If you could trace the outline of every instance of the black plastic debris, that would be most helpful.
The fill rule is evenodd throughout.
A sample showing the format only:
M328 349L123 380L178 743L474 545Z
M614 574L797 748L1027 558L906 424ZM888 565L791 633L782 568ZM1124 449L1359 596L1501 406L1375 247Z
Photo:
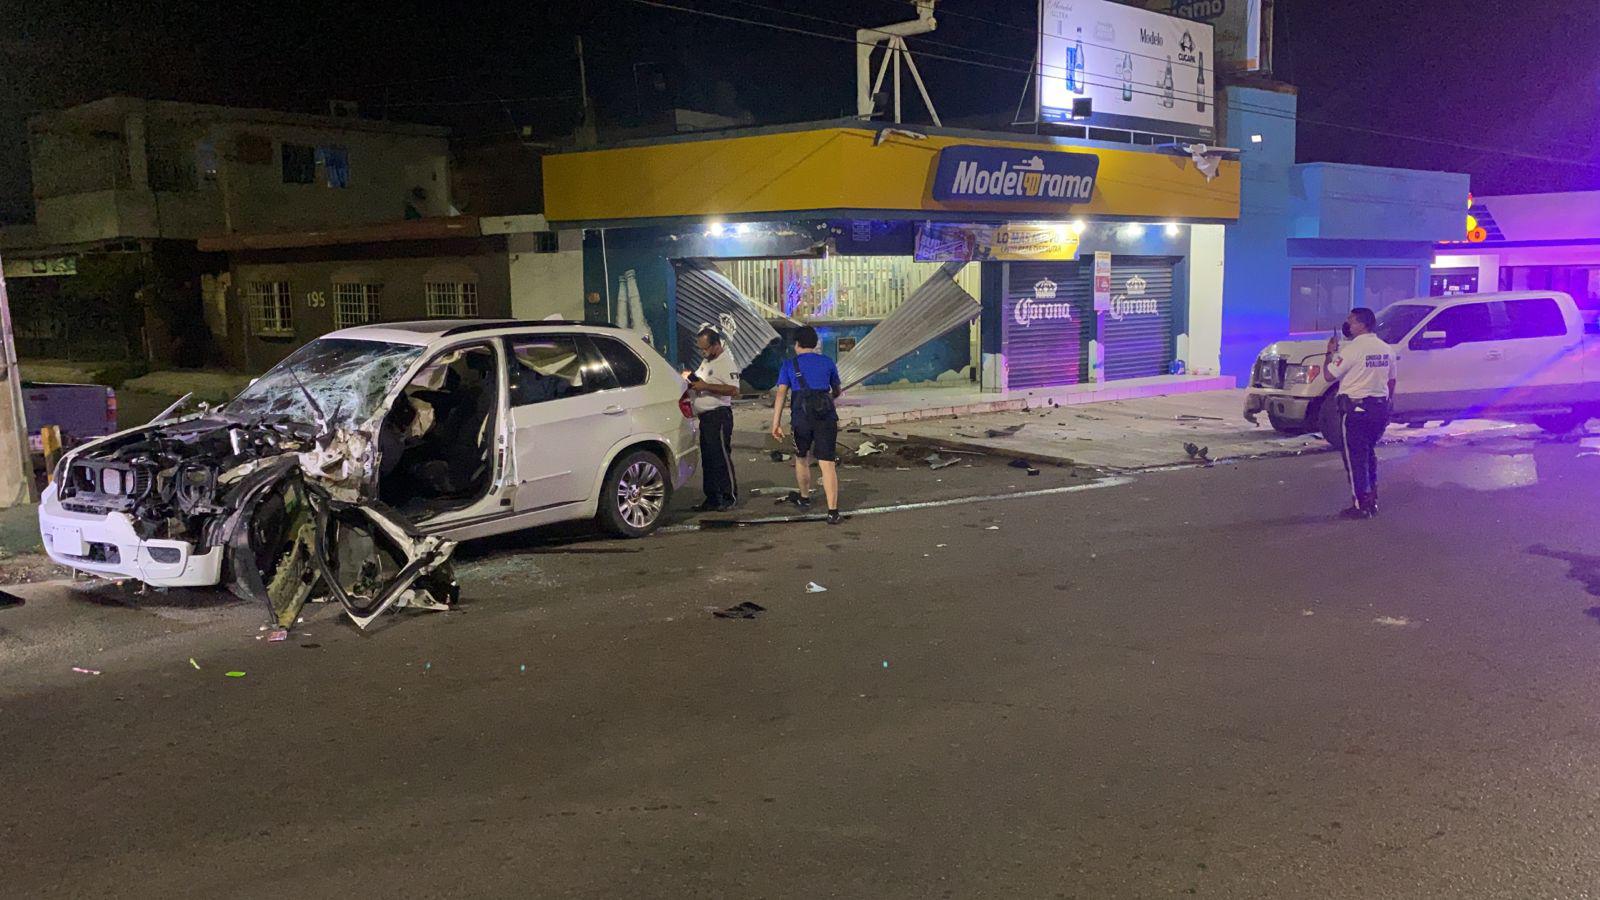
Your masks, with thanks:
M1191 459L1205 461L1209 462L1209 447L1201 447L1191 442L1185 442L1183 446L1187 455Z
M986 437L993 438L1012 436L1016 434L1024 427L1026 423L1021 423L994 429L987 429L985 433Z
M4 591L0 591L0 608L5 608L13 606L20 606L26 604L24 599L9 592Z
M766 608L752 602L746 601L722 610L716 610L712 613L714 617L725 619L753 619L766 610Z
M1017 458L1009 462L1008 467L1026 470L1027 475L1032 476L1037 476L1041 472L1027 460L1021 458Z

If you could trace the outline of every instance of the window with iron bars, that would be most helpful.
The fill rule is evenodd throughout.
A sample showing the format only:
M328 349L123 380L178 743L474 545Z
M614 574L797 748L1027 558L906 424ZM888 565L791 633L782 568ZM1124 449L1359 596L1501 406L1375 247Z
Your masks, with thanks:
M425 287L426 315L431 318L470 318L478 315L478 296L476 282L427 282Z
M336 328L345 328L378 321L378 303L381 285L372 283L352 282L343 282L334 284L334 318Z
M803 321L876 320L886 317L939 270L942 264L917 262L908 257L874 256L832 256L824 258L716 260L716 265L743 294L768 308ZM975 297L979 292L979 265L966 265L955 275L955 281Z
M294 333L292 323L292 301L289 281L258 281L249 283L246 293L251 332L255 335L273 337L292 337Z

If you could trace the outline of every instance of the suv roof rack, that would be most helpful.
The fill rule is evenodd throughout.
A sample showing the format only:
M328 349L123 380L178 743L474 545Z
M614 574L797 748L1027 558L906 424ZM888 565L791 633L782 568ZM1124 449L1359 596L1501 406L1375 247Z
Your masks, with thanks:
M573 320L551 320L509 320L487 321L453 327L443 332L441 336L445 337L481 331L507 328L553 326L561 327L578 326L608 328L619 328L612 322L589 322Z

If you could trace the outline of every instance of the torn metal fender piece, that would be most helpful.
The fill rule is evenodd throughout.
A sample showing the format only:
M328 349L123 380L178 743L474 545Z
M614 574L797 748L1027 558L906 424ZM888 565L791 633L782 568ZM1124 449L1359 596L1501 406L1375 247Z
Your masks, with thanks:
M443 610L456 601L458 590L449 561L457 542L418 532L410 522L380 503L343 504L313 493L313 506L318 509L319 523L312 546L312 556L329 591L337 598L353 622L363 629L389 608L400 605ZM344 537L354 540L358 534L371 543L371 550L360 563L340 556L341 548L335 542ZM390 564L401 563L398 571L389 576L384 570L385 556ZM335 570L336 560L342 568L354 571Z
M310 450L298 454L300 466L308 477L319 480L339 500L352 503L360 496L362 487L371 480L375 456L375 443L366 431L341 428L319 436Z

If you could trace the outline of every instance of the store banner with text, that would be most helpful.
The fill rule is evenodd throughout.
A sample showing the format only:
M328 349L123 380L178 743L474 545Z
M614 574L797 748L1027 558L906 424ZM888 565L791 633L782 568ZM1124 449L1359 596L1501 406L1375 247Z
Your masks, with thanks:
M914 258L921 262L1064 260L1076 260L1079 243L1078 235L1065 223L1021 223L987 224L925 223L918 227Z

